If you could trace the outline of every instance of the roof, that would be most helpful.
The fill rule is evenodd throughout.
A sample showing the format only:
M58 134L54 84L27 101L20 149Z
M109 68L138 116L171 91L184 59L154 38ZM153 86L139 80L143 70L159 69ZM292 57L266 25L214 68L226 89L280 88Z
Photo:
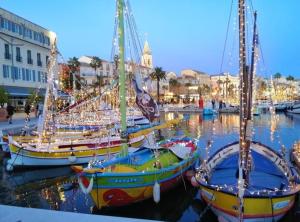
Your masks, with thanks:
M151 52L148 41L146 39L143 50L143 54L147 54L150 55L151 53Z

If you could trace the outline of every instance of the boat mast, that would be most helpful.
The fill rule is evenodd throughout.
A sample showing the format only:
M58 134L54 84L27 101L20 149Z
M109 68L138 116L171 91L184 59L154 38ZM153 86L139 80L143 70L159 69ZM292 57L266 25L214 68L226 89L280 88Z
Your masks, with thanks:
M243 213L244 205L243 200L247 177L246 167L247 165L246 157L248 152L248 148L246 139L247 119L247 107L248 79L246 62L246 44L245 25L246 27L245 20L245 0L239 0L238 4L239 24L239 65L240 87L240 137L239 144L240 148L239 157L238 180L238 186L239 208L239 220L242 221L243 219Z
M117 12L118 20L118 31L117 35L118 35L119 57L118 71L119 73L119 94L120 102L121 124L121 130L122 150L121 155L126 156L128 152L127 142L128 138L127 134L126 115L126 100L125 79L125 54L124 50L125 46L124 45L125 41L124 32L124 0L118 0L117 8L118 8Z
M42 141L42 137L46 137L49 132L53 133L54 121L54 106L55 106L54 102L55 96L54 94L56 89L55 88L56 71L57 71L55 66L57 65L57 50L56 39L55 39L52 45L50 53L50 58L48 68L48 76L47 81L45 98L44 103L42 116L42 120L38 125L39 141L41 142ZM43 77L46 78L46 76Z
M254 18L253 37L252 48L251 61L251 65L249 79L250 86L248 90L249 91L248 94L249 95L248 102L248 111L249 109L248 115L248 119L251 120L252 118L252 111L251 113L253 102L253 82L255 75L255 71L256 55L257 43L258 45L257 39L258 41L257 35L258 37L257 31L257 27L256 23L257 19L257 13L255 10L254 14Z

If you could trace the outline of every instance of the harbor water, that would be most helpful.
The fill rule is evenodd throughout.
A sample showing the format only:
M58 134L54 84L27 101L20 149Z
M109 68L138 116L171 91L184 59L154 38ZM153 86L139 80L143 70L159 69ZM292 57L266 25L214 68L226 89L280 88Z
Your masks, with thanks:
M216 222L217 219L201 199L197 188L192 187L187 181L183 181L181 185L174 189L166 193L162 194L161 201L157 204L151 199L125 207L110 209L103 209L99 210L95 208L91 199L88 195L83 194L78 186L76 177L69 167L29 169L9 173L5 172L5 164L6 158L0 155L0 163L1 167L0 176L0 204L65 211L126 217L170 221L195 221ZM201 158L205 158L213 153L221 147L238 140L239 122L239 116L235 114L228 114L212 116L202 116L202 114L183 114L167 113L162 115L162 119L170 120L178 115L183 117L184 121L178 126L174 128L162 131L158 137L166 138L176 135L185 135L199 139L198 144L201 148ZM276 115L264 114L254 117L253 140L261 142L279 151L285 151L287 159L289 156L289 152L294 142L300 140L300 115L286 115L285 113ZM283 222L300 222L300 202L298 198L294 208L283 218ZM205 148L208 143L212 143L212 147L206 153Z

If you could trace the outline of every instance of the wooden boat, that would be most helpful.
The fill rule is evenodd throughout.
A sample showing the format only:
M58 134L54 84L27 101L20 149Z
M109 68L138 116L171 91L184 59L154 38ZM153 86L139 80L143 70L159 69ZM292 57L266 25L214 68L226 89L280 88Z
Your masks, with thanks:
M240 126L239 141L222 147L215 153L203 161L194 178L192 178L192 184L200 186L200 194L203 199L217 216L220 221L226 221L230 222L241 221L257 222L270 221L278 221L293 207L296 194L300 191L300 186L296 183L294 174L284 157L267 146L251 140L252 132L252 114L251 109L252 105L253 85L253 81L255 74L255 62L257 50L256 12L255 11L254 17L253 45L252 50L251 67L246 67L245 12L245 0L239 0L240 44L240 84L242 87L240 94Z
M299 191L300 186L293 182L294 177L293 173L285 161L283 161L281 156L270 148L262 144L255 142L251 142L251 149L252 163L254 168L249 175L250 178L243 196L243 221L277 221L285 215L291 208L295 201L295 194ZM238 180L236 177L239 170L238 164L239 154L239 144L236 142L222 148L209 159L206 164L206 168L202 167L203 172L197 173L195 179L199 184L201 191L201 196L211 208L215 214L226 219L226 221L239 221L240 213L239 209L240 204L240 200L238 196Z
M93 166L90 168L84 168L76 166L71 167L79 174L79 183L81 188L84 193L90 193L91 196L97 208L122 206L130 204L154 197L156 201L159 201L159 193L168 190L182 182L185 172L191 168L196 162L199 156L195 145L191 139L186 138L176 140L172 140L160 145L161 149L154 150L147 148L138 151L121 158L102 163L98 166ZM185 150L184 154L173 154Z
M10 143L10 158L7 162L6 170L13 170L10 168L19 167L26 167L49 166L71 165L76 164L83 164L88 162L95 157L100 160L103 160L109 156L120 152L121 148L121 140L120 136L110 136L112 137L96 138L88 138L65 141L58 140L58 142L52 141L48 144L45 140L41 143L39 142L37 137L15 137ZM139 136L135 138L132 138L129 142L129 146L138 148L143 144L145 136ZM67 140L64 137L63 140Z
M76 166L71 167L78 173L80 187L85 194L89 192L97 208L123 206L147 199L153 196L155 202L159 202L160 198L160 193L169 189L175 186L183 180L184 173L193 166L198 159L199 153L193 140L189 138L174 138L162 143L157 143L153 140L151 140L148 147L143 147L139 150L133 153L128 153L126 143L123 144L122 150L119 156L110 160L102 162L90 162L88 167L84 168ZM130 10L129 1L117 0L118 30L118 47L120 48L118 57L119 59L120 99L121 123L121 135L127 135L128 131L126 124L125 77L124 46L124 7ZM153 129L146 129L132 134L128 137L130 138L149 134ZM161 125L155 126L154 129L159 129L169 126L174 123L180 123L175 119ZM142 95L137 95L137 98L146 94L140 89L138 89ZM147 110L152 110L154 106L149 106ZM125 17L126 20L131 18ZM123 140L126 141L126 136Z
M57 77L57 64L56 60L57 54L56 44L54 43L52 47L50 60L49 71L44 107L46 107L43 111L44 120L42 122L38 127L38 136L28 136L10 137L9 142L10 155L11 157L7 162L6 168L8 171L13 170L14 167L55 166L63 165L82 164L86 163L94 157L97 157L97 159L102 160L108 156L118 153L121 149L121 136L117 129L113 128L97 132L93 132L93 130L75 131L74 130L61 132L55 128L55 110L54 106L55 102L55 93L56 89L55 80ZM146 136L142 135L137 137L131 137L131 139L127 141L129 146L134 147L138 147L142 145L145 137Z

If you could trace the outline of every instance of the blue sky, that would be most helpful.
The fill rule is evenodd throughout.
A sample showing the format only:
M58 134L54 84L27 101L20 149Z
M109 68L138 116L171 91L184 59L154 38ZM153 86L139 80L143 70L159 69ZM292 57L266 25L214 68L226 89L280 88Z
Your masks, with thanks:
M186 0L182 1L172 0L130 0L140 36L148 32L148 40L153 53L154 66L162 66L165 70L178 72L183 69L188 68L200 70L212 74L220 72L220 67L231 0ZM66 60L71 56L96 55L109 60L111 51L115 9L115 0L109 0L0 0L0 6L29 20L56 32L58 36L59 47ZM300 25L299 0L252 0L254 8L258 11L259 15L258 19L260 39L265 65L260 65L259 72L265 76L278 72L300 78ZM237 49L234 43L238 43L235 36L233 20L236 16L237 0L234 0L233 15L229 30L229 37L222 71L237 72L236 55L230 59L229 53L236 53ZM234 61L231 66L230 60Z

